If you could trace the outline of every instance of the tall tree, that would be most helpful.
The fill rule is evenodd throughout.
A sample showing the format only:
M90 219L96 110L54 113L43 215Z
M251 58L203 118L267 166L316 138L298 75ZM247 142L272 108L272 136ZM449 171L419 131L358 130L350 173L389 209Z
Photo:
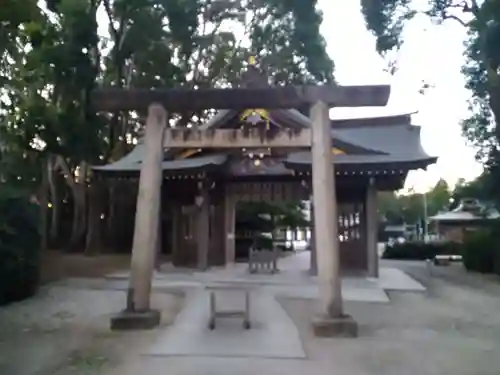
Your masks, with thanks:
M417 15L424 14L430 17L437 22L457 22L467 29L468 35L465 50L466 60L462 70L466 80L466 87L472 91L472 97L469 103L470 116L461 123L464 136L474 145L477 151L477 157L489 171L497 188L497 194L500 198L500 9L500 3L496 0L427 0L427 8L423 2L418 3L408 0L362 0L362 8L368 29L372 31L377 38L377 49L383 56L399 48L403 42L401 37L405 24Z
M448 183L444 179L440 179L436 184L427 194L427 199L426 197L427 205L427 210L429 215L432 216L440 211L447 210L450 204L451 192Z
M451 193L446 180L440 179L433 188L424 193L416 193L412 191L407 194L398 195L391 192L383 192L378 195L378 209L379 215L391 224L396 224L407 223L412 224L423 221L426 213L431 217L439 212L449 208Z
M488 202L499 203L495 201L496 195L494 190L495 188L492 183L493 179L488 174L488 172L485 172L473 180L468 182L464 181L459 181L456 185L453 191L451 196L453 203L451 208L457 207L462 199L467 198L474 198L484 203L490 203Z
M55 189L58 173L64 177L73 207L73 244L82 240L85 229L88 164L107 162L120 157L130 148L143 121L144 113L119 113L98 117L89 106L88 94L95 85L112 85L122 87L224 86L235 81L250 53L258 56L270 73L276 74L278 83L286 81L332 81L334 66L325 51L325 43L319 32L321 16L316 10L316 2L275 0L267 2L256 0L52 0L41 2L30 0L22 3L8 0L9 7L2 7L0 45L3 52L0 67L2 109L0 113L4 145L2 162L11 166L12 174L4 173L15 181L28 181L51 191L53 206L62 200ZM180 126L200 122L209 113L187 113L171 119ZM97 18L102 11L108 21L109 35L98 35L106 19Z
M107 46L109 53L104 55L106 69L103 76L103 84L121 87L140 87L145 88L182 86L194 88L201 87L224 87L236 82L244 68L250 55L254 55L258 61L278 83L311 81L322 82L333 80L333 63L326 53L324 40L319 32L321 14L316 11L316 1L294 1L276 0L265 2L258 0L227 1L223 0L134 0L102 0L109 26L110 41ZM112 115L105 139L104 162L117 159L129 150L131 140L141 128L143 114L117 112ZM197 113L172 114L170 121L173 126L196 126L206 119L213 111L205 111ZM113 206L109 205L108 224L112 225L115 216Z
M222 0L134 0L102 0L107 15L110 33L109 53L105 57L107 69L104 78L104 83L121 87L128 86L149 88L178 86L191 87L228 86L236 80L243 69L250 54L255 55L260 63L275 79L278 84L310 81L325 82L333 80L333 63L326 53L325 42L319 31L322 18L316 7L316 0L298 1L275 0L266 2L259 0L226 1ZM122 144L132 130L137 130L137 120L126 114L115 113L107 139L109 146L106 156L120 156L126 149ZM202 113L187 113L174 118L180 126L201 122L210 111Z
M99 154L99 122L94 112L90 106L89 95L95 84L99 62L97 58L97 31L96 14L98 5L97 1L60 0L47 2L47 9L39 9L39 16L19 25L19 40L18 53L12 61L10 74L12 83L7 87L9 104L6 108L6 117L3 129L4 137L10 151L22 151L23 159L33 160L32 155L38 164L38 175L32 178L43 186L40 191L42 208L47 209L47 192L51 180L50 175L55 171L61 171L70 191L73 205L73 219L72 242L76 244L81 240L85 231L85 205L88 164L96 161ZM54 205L59 201L59 197L53 196ZM18 178L22 177L22 171L17 170Z

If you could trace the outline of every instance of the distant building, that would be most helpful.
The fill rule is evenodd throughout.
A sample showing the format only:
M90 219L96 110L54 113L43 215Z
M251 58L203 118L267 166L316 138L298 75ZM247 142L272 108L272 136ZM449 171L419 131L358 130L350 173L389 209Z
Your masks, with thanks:
M429 218L430 223L434 226L436 233L443 239L451 241L462 242L465 233L487 226L494 220L500 218L500 214L497 209L486 203L472 198L467 198L462 200L456 209L438 214Z

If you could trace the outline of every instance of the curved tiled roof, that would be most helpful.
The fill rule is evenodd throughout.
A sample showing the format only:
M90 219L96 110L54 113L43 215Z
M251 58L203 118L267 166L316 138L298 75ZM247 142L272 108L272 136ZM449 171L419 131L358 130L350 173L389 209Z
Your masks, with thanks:
M210 166L218 166L224 164L228 158L226 154L215 154L211 155L196 157L180 160L162 161L162 169L171 171L198 168ZM136 146L132 152L122 159L114 163L106 165L93 167L94 170L102 172L139 172L145 151L145 146ZM131 154L135 154L130 158L126 158Z
M334 127L337 120L332 121L332 136L333 146L346 152L341 155L332 155L332 163L353 167L364 165L370 168L382 167L396 168L399 164L403 170L423 168L435 162L437 158L429 156L422 148L420 137L420 127L411 125L409 115L396 115L373 119L378 123L374 126L370 125L364 118L358 125L354 119L343 121L343 125L338 128ZM228 155L220 153L206 156L194 156L187 159L163 161L163 169L171 171L223 165L228 159ZM94 170L104 172L133 172L138 171L145 152L145 147L141 142L126 156L114 163L102 166L93 167ZM301 127L311 127L310 119L295 109L270 111L270 115L273 120ZM283 167L292 168L306 167L311 164L311 155L309 151L291 153L283 161ZM199 128L203 129L221 127L236 116L239 112L232 110L222 110ZM401 119L399 124L394 120ZM386 118L388 123L383 125ZM352 122L352 126L347 125Z
M414 165L411 169L416 168L423 168L436 162L437 158L429 156L424 150L421 145L420 132L420 127L412 125L408 123L404 123L400 125L385 125L379 124L375 126L345 126L338 128L332 127L331 133L334 141L337 140L371 151L370 153L360 154L352 154L348 153L341 155L336 155L332 156L332 161L338 164L348 164L353 165L360 164L375 165L373 164L389 165L394 168L394 164L405 163ZM296 165L311 164L311 155L310 151L291 153L285 162L290 168Z

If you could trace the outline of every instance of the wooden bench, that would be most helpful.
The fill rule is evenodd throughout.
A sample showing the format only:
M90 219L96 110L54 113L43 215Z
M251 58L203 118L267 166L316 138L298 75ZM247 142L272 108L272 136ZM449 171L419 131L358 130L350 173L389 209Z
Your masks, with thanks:
M216 318L233 317L243 317L243 329L251 329L251 323L250 315L251 305L251 290L256 287L253 285L241 283L229 283L227 284L222 284L206 286L206 288L210 293L210 315L208 325L209 330L214 330L216 326ZM216 291L240 291L244 293L245 300L244 309L232 311L217 311L216 302Z
M436 255L433 259L433 263L436 265L446 266L450 264L451 262L456 261L461 261L463 256L459 255Z

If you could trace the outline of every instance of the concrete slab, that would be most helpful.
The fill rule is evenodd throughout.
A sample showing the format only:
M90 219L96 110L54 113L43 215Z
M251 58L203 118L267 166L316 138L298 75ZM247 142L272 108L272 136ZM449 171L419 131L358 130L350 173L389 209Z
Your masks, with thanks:
M233 357L282 358L294 358L298 359L306 357L297 329L294 324L276 300L272 294L262 291L252 293L252 303L251 310L252 330L243 330L241 318L224 318L217 321L217 328L213 331L209 330L207 326L209 315L209 294L205 291L196 291L189 296L184 309L177 317L173 325L166 330L150 348L146 349L145 354L159 356L200 356ZM217 303L220 310L234 308L234 304L243 304L243 294L229 291L217 292Z
M216 267L207 272L179 270L173 273L170 266L161 267L167 272L155 272L153 287L163 289L186 289L201 288L205 285L213 283L237 283L242 282L256 285L267 288L269 292L279 296L295 298L318 299L317 278L308 274L310 252L299 252L280 260L279 267L281 271L277 274L272 275L262 274L249 274L246 264L235 264L229 267ZM405 291L416 292L426 291L424 286L399 269L391 267L380 267L379 278L349 277L344 277L342 281L342 288L343 296L346 301L373 302L388 303L389 299L386 291ZM109 275L109 281L127 280L128 276L126 272Z
M379 279L372 279L381 288L385 290L402 291L417 291L419 292L427 290L422 284L417 281L401 270L396 268L380 268L379 273Z
M389 303L390 299L384 290L375 287L369 288L357 288L350 285L342 285L342 292L343 300L347 301L362 302L385 303ZM265 289L278 297L283 297L292 298L317 300L319 297L319 291L317 285L306 286L297 286L293 287L287 286L270 286Z

